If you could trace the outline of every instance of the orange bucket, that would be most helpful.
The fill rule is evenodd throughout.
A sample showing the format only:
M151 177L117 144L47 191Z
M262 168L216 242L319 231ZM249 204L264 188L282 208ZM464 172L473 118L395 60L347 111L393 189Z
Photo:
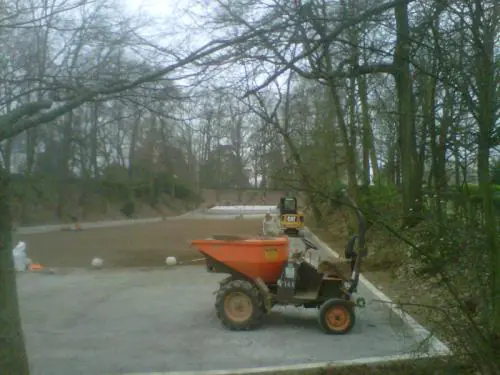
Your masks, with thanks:
M201 253L229 267L234 270L243 274L252 279L260 278L265 282L271 283L276 281L281 274L284 263L288 260L289 252L289 241L287 237L269 239L251 238L232 241L217 240L213 239L197 240L192 241L192 246L196 247Z

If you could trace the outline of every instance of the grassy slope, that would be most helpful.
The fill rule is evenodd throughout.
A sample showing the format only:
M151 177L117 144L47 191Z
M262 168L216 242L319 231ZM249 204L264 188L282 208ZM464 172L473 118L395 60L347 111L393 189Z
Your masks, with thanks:
M12 200L12 205L15 223L19 226L23 220L22 225L34 225L64 223L72 222L70 215L75 216L81 221L119 220L128 218L120 210L124 202L108 202L98 195L90 197L84 209L78 205L79 194L75 193L69 197L67 204L67 213L61 221L56 218L56 202L53 196L46 195L30 197L28 216L22 220L20 215L21 209L21 201L17 199ZM206 189L201 192L202 203L198 206L192 202L187 202L180 199L175 199L165 194L161 196L161 203L154 208L144 202L136 201L133 217L140 218L163 216L175 216L199 207L203 208L217 204L241 204L252 205L256 204L271 205L277 204L282 193L278 191L270 191L264 196L263 191L251 190L239 192L235 190L222 190L218 192L212 189Z

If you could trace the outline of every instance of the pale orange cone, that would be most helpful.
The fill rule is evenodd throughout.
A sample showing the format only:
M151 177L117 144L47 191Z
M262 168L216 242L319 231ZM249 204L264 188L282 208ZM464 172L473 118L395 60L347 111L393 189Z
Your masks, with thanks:
M44 269L44 267L40 264L36 263L32 263L29 267L30 271L39 271Z

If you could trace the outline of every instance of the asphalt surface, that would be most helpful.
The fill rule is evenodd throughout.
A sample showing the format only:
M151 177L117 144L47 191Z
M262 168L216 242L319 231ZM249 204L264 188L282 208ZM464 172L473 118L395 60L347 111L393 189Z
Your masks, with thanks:
M358 311L356 327L346 336L329 336L322 333L317 324L317 310L276 307L259 330L248 332L231 332L223 328L215 316L213 292L217 289L217 282L226 275L208 274L202 266L177 266L160 270L68 270L63 273L47 274L19 274L18 286L24 330L33 374L113 374L143 372L211 370L267 366L354 359L407 353L417 350L416 342L406 326L384 305L373 300L377 298L361 285L359 295L367 299L367 307ZM299 249L302 245L300 239L292 239L292 246Z

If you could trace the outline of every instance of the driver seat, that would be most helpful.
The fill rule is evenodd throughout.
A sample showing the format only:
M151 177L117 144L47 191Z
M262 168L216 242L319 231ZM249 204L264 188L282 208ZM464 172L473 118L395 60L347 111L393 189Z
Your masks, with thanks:
M329 259L322 260L318 266L318 270L320 273L324 273L328 275L334 275L341 278L350 279L352 273L354 268L354 264L356 260L357 254L354 248L357 239L357 235L353 235L350 239L345 249L344 256L343 258L332 257Z
M323 273L329 276L342 278L343 279L350 279L352 271L351 261L346 259L338 258L338 260L323 260L319 263L318 268L318 273Z

